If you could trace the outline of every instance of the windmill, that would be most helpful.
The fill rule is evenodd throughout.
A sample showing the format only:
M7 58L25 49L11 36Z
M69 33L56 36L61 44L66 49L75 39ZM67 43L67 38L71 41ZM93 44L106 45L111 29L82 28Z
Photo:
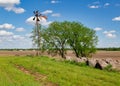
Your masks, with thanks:
M37 22L40 21L40 18L42 21L42 17L46 19L48 18L46 16L41 14L42 13L39 13L38 9L37 11L33 11L33 12L35 16L33 19L34 21L36 19Z
M42 18L47 19L47 17L46 16L41 14L42 13L39 13L38 9L37 11L33 11L34 15L34 16L33 20L37 23L35 24L36 28L35 31L37 42L37 51L36 55L38 56L39 54L39 50L41 45L40 44L41 40L39 27L40 28L41 28L41 24L38 22L43 20L42 19Z

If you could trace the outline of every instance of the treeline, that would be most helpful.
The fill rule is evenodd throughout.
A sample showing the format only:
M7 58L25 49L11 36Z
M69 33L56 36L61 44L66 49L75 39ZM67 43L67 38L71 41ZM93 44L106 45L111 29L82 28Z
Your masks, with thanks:
M114 48L97 48L97 50L101 50L110 51L120 51L120 47L118 48L112 47Z
M38 50L35 48L26 49L20 48L22 49L0 49L0 51L22 51L20 50L25 51L26 51L29 50L27 51L32 50ZM120 48L97 48L95 49L99 50L112 51L120 51ZM64 50L71 50L73 49L67 48Z

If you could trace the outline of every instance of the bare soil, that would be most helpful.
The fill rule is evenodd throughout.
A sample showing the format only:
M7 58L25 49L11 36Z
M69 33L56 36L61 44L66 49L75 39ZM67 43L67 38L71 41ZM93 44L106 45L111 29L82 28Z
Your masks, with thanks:
M102 58L100 59L105 58L119 59L120 61L120 51L97 51L96 53L91 56L94 58ZM18 51L0 51L0 56L28 56L26 55L30 56L29 55L33 56L36 55L37 51L33 50L34 51L29 51L25 50L27 51L20 50ZM75 57L75 54L71 51L67 51L67 56L74 57ZM48 55L45 51L44 53L40 53L43 55ZM58 55L57 55L58 57L60 56Z
M100 51L96 52L94 55L93 53L93 58L102 58L100 59L105 58L110 58L120 60L120 51Z
M22 56L31 55L35 55L36 53L36 51L26 51L20 50L18 51L0 51L0 56Z

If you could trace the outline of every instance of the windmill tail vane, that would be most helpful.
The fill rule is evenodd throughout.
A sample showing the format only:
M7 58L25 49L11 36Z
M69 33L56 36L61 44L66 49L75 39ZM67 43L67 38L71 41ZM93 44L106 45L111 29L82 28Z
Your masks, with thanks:
M47 16L40 16L46 19L47 21Z

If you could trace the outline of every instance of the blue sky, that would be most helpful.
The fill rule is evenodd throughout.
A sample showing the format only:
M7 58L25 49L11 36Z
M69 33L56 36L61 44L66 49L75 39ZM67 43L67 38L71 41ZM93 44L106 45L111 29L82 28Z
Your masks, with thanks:
M99 41L97 47L120 47L120 4L120 0L28 0L0 0L0 48L33 48L32 43L30 38L31 32L34 26L34 21L32 21L33 15L34 17L33 11L35 10L39 10L42 14L47 16L48 18L48 20L42 19L40 23L44 26L48 26L51 22L56 21L66 21L64 20L71 21L75 21L83 23L86 26L91 28L92 29L96 30L96 33L99 39Z

